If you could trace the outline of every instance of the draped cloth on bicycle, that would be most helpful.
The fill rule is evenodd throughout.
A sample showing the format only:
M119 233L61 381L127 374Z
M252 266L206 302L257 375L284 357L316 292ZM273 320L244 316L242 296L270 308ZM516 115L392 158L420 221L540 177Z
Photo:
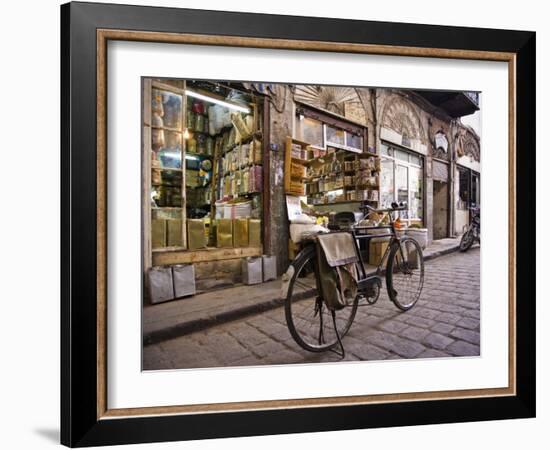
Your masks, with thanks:
M323 299L327 307L332 310L338 310L350 304L352 304L357 294L357 281L358 277L356 264L359 260L352 234L345 232L340 233L333 233L317 236L317 252L320 286Z

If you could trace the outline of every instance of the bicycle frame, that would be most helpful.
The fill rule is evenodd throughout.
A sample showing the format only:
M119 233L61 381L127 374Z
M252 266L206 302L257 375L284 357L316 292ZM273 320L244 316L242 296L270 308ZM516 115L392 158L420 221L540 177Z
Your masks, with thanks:
M393 220L390 218L389 224L385 225L365 226L352 227L350 230L340 230L337 232L348 232L352 234L356 253L358 255L361 274L357 283L359 291L363 291L369 288L374 280L379 279L383 276L384 271L384 265L387 260L394 242L400 242L400 239L397 235ZM365 267L365 263L359 247L357 241L361 239L369 240L373 238L381 238L383 237L391 237L390 241L377 267L375 274L368 275ZM365 234L368 230L386 230L388 229L392 230L388 233L372 234ZM282 296L286 297L289 286L288 282L283 282L282 291ZM386 216L390 212L395 212L400 210L392 209L387 211L380 221L384 220ZM402 259L405 260L401 246L399 246L399 251ZM318 277L318 272L315 268L316 277ZM362 235L361 231L366 232ZM308 244L313 246L313 243ZM319 285L319 280L317 280Z
M400 239L397 235L393 219L388 225L364 226L354 227L349 231L354 237L353 241L359 258L362 275L358 281L358 286L360 290L366 288L369 281L375 278L379 278L383 275L385 262L388 260L389 254L394 242L400 242ZM389 237L391 238L377 267L375 275L367 275L364 260L357 241L363 239L369 241L374 238L382 238L385 237ZM375 229L385 230L390 228L390 233L372 234L366 234L367 230L377 230ZM404 259L403 251L400 245L399 248L400 256ZM364 230L365 234L357 233Z

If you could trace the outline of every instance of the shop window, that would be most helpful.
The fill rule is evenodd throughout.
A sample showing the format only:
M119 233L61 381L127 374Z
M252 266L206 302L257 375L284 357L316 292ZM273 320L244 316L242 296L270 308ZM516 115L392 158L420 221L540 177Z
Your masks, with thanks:
M381 163L381 184L380 188L381 196L380 200L381 202L381 207L385 208L389 207L394 200L394 163L391 159L382 158Z
M155 255L168 250L199 250L211 247L261 247L262 188L263 170L262 145L260 108L252 107L257 99L242 92L236 101L232 96L236 91L230 88L218 89L209 82L186 82L180 79L168 82L152 80L150 115L151 148L150 207L151 220L149 233L153 252L152 261L155 265Z
M160 128L170 129L180 131L182 124L182 96L168 91L157 89L153 89L152 98L153 126Z
M406 152L398 150L395 150L394 152L394 156L395 158L405 162L409 162L409 154Z
M324 130L323 123L317 120L311 118L300 116L298 123L299 123L298 129L302 132L298 134L302 140L314 146L321 148L325 148L324 134Z
M295 119L295 137L299 140L306 142L312 146L321 149L341 149L357 153L362 153L365 147L364 132L364 127L353 124L341 119L334 117L323 112L303 107L298 107Z
M381 154L382 155L389 156L393 156L393 153L392 148L382 143L380 146Z
M414 167L409 167L410 183L410 202L409 206L410 216L411 219L422 219L423 215L422 189L423 183L423 178L422 169Z
M325 125L326 131L326 144L333 147L340 148L351 151L362 152L363 150L363 139L360 135L349 132L329 125Z
M360 136L353 133L346 132L346 146L350 148L351 149L355 149L359 151L362 151L363 147L363 137Z
M182 137L182 127L183 119L182 115L183 101L183 95L165 89L153 88L151 94L151 185L150 189L151 213L151 244L153 249L159 249L169 247L183 247L182 217L183 208Z
M412 155L409 155L410 160L411 164L415 164L416 165L421 166L422 162L422 161L420 156L414 155L410 154Z
M380 191L381 195L380 199L382 208L389 207L392 202L406 202L408 206L408 210L400 214L402 219L410 221L422 221L423 217L423 180L422 157L399 149L393 148L386 144L381 144L381 151L382 156L381 165L381 180Z
M345 146L346 142L345 141L345 131L340 129L335 128L330 126L326 126L326 131L327 145L339 147Z

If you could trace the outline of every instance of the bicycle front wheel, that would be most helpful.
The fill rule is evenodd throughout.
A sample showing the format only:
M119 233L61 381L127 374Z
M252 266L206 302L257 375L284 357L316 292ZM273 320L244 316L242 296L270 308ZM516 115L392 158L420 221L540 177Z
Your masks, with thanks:
M408 310L414 306L420 297L422 291L424 279L424 261L421 247L416 240L409 237L403 237L399 241L395 241L392 245L390 252L386 270L386 281L389 297L398 308L404 311Z
M469 227L468 229L463 235L460 242L459 251L463 252L467 251L473 244L475 238L473 230Z
M293 273L289 281L288 291L285 306L285 314L288 328L296 343L306 350L313 352L320 352L328 350L338 344L338 339L335 331L331 312L323 302L317 272L316 247L312 245L305 248L296 258L292 264ZM356 314L359 299L357 296L353 303L335 312L337 329L341 339L348 332Z

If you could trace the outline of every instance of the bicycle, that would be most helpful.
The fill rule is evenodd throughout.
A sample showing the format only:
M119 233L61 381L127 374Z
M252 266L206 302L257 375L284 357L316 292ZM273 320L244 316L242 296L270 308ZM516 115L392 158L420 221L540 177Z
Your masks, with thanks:
M472 219L470 223L467 227L462 237L460 242L459 249L462 252L466 252L476 241L480 243L480 211L479 207L472 207L468 208L472 211Z
M424 260L421 247L416 240L407 236L401 237L397 235L392 214L405 210L407 206L398 206L392 203L392 208L377 210L367 206L368 211L384 215L375 226L353 226L346 231L352 234L358 258L358 293L351 304L338 311L331 310L325 305L320 288L319 273L317 266L317 249L314 236L306 240L304 247L292 262L283 279L283 298L285 298L285 314L287 325L292 336L299 346L311 352L320 352L331 350L339 343L344 356L344 350L341 340L348 332L354 320L358 307L373 305L378 301L382 284L382 278L385 274L387 291L392 302L403 312L412 308L418 300L422 291L424 279ZM385 238L389 237L390 241L374 273L368 273L357 241L362 239ZM390 220L388 225L380 224L388 215ZM381 230L380 234L366 234L373 230Z

